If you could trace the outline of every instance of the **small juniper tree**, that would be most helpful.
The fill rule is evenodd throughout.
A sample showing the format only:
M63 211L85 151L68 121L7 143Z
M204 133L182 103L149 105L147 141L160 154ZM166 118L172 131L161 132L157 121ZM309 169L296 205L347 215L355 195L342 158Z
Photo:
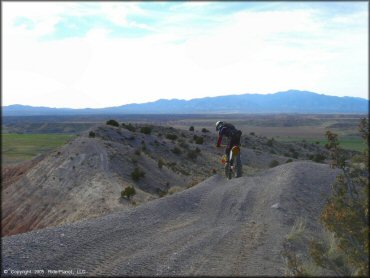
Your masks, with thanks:
M136 130L136 129L130 122L127 126L126 124L122 123L122 127L132 132L135 132Z
M139 179L142 178L145 176L145 172L144 172L137 167L136 167L132 173L131 174L132 179L135 181L141 180Z
M132 186L128 186L122 191L121 192L121 197L124 198L128 198L126 199L130 200L132 196L136 194L136 191L134 187Z
M158 161L158 168L161 169L162 169L162 168L164 164L163 158L162 160L161 157Z
M369 156L368 147L361 155L356 157L356 161L351 162L346 159L343 151L339 146L338 136L329 131L326 134L328 141L326 145L330 152L330 156L332 160L331 168L339 168L341 172L332 186L333 193L328 199L320 215L320 220L326 230L332 234L334 239L331 244L323 241L311 240L309 246L310 255L316 265L323 269L329 270L339 276L367 276L369 272L369 202L368 198L369 190ZM288 262L288 267L294 275L300 275L307 272L300 263L294 264L296 255L288 252L285 256ZM369 142L369 123L368 119L362 119L359 126L359 130L362 137L368 146Z
M167 135L166 133L166 138L172 140L176 140L178 138L176 134L174 134L168 133Z
M273 160L269 163L269 167L271 168L275 167L279 165L279 162L277 160Z
M145 126L141 128L140 131L142 133L147 134L151 134L152 130L152 128L148 126Z
M333 192L323 209L320 219L326 229L334 234L337 244L337 250L342 253L342 258L339 262L329 259L325 255L327 251L322 243L313 241L310 246L311 254L315 262L322 267L333 270L338 274L357 275L363 276L369 274L369 214L368 204L369 184L369 173L368 169L369 157L368 148L363 152L361 163L363 167L347 161L346 160L342 150L339 146L338 136L328 131L326 135L329 143L326 146L329 150L333 161L331 165L341 170L341 174L337 176L336 180L332 187ZM369 124L368 119L362 119L359 126L359 130L363 139L369 145ZM349 269L351 273L346 273L344 269Z
M106 123L107 125L116 126L114 127L119 127L119 123L116 121L112 119L110 121L109 119Z
M204 138L200 136L195 135L193 136L193 140L194 140L196 144L203 144L204 140Z

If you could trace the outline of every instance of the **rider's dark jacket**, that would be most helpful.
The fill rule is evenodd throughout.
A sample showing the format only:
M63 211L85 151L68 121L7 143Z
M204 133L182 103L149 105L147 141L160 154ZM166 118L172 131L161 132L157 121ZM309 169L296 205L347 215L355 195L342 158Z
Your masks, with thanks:
M219 135L217 143L217 147L220 147L222 140L223 136L227 137L228 139L228 143L225 152L228 155L232 147L237 145L238 147L240 144L240 138L242 133L241 131L236 129L234 125L228 123L224 123L220 128L219 131Z

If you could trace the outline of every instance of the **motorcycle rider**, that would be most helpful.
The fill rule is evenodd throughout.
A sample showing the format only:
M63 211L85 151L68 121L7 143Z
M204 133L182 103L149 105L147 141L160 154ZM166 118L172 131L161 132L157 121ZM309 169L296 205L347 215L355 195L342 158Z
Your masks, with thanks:
M241 130L236 129L234 125L221 121L217 121L216 124L216 131L218 131L219 135L216 147L221 147L221 144L223 136L227 137L228 139L227 148L226 146L225 153L227 158L227 162L229 162L229 156L232 147L236 146L240 146L240 141L242 133ZM237 159L237 163L241 166L240 153L239 151L239 153L236 159ZM237 177L241 177L241 168L240 170L238 169L237 173ZM232 160L230 163L232 164L233 162Z

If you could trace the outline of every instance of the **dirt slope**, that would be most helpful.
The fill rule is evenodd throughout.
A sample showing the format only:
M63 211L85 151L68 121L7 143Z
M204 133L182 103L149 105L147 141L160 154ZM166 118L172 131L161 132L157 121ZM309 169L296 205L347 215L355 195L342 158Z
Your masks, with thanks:
M328 165L309 162L293 162L270 169L251 177L244 177L228 181L217 174L194 187L176 194L148 202L137 207L117 212L92 220L78 222L54 228L49 228L2 238L3 255L2 262L3 269L42 269L81 270L85 270L88 275L142 275L147 276L162 275L236 275L240 276L253 275L283 275L284 268L281 256L283 238L289 233L296 217L306 217L308 233L319 233L320 229L316 220L336 174ZM274 204L279 204L277 208L272 208Z
M172 192L183 190L194 185L216 173L222 174L223 169L219 159L225 150L215 148L216 134L208 132L180 130L170 127L152 126L150 135L139 132L144 125L135 125L136 131L129 130L123 126L117 127L106 125L99 125L82 134L64 146L42 157L37 158L30 162L11 169L2 169L2 236L26 232L32 230L55 226L96 217L144 203ZM293 155L301 160L314 153L326 151L315 145L284 144L277 142L270 142L266 137L243 135L242 160L245 166L244 175L252 175L263 169L268 168L271 161L276 160L281 164L286 162ZM121 191L128 186L135 186L137 193L131 201L120 198ZM131 174L137 167L146 174L138 182L132 179ZM194 136L203 138L203 143L198 145L195 141ZM157 166L160 159L163 167ZM176 136L169 140L168 135ZM90 136L91 131L95 136Z

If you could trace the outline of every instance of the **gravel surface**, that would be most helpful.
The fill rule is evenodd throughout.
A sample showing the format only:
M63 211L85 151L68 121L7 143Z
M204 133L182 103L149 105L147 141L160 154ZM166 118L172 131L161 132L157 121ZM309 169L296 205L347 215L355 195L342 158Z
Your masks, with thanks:
M255 176L236 179L229 181L222 176L216 175L187 190L165 197L148 202L140 206L110 214L96 219L78 222L54 228L48 228L2 238L2 271L29 270L44 270L47 275L47 270L56 270L71 271L75 274L92 275L120 276L125 275L133 276L142 275L146 276L201 275L219 276L284 275L284 266L281 254L283 238L289 233L296 217L305 217L308 221L307 229L313 233L320 231L317 221L318 216L337 173L327 165L310 162L292 162L262 172Z

